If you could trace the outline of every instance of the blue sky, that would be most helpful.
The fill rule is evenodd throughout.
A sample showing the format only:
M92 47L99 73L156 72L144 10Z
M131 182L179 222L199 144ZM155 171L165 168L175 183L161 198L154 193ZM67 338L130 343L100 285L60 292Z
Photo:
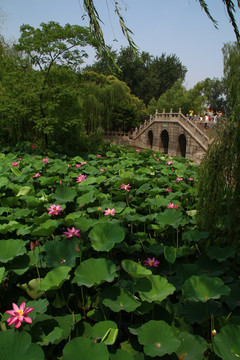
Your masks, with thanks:
M159 56L163 53L176 55L188 70L185 81L185 85L188 89L193 87L198 82L208 78L221 78L223 74L223 59L221 50L224 43L235 40L235 35L221 0L207 0L211 13L218 22L219 30L215 29L212 23L201 9L197 0L119 0L124 18L128 27L134 32L133 39L141 51L145 51L155 56ZM0 0L1 19L0 32L7 42L17 40L20 34L19 29L22 24L28 24L36 28L43 22L55 21L63 25L67 23L74 25L88 26L87 20L82 20L83 11L82 0ZM122 46L127 46L127 42L122 34L114 13L111 0L95 0L95 4L104 22L103 29L105 35L106 43L117 50ZM89 62L93 61L93 54L90 53ZM240 12L235 15L239 19Z

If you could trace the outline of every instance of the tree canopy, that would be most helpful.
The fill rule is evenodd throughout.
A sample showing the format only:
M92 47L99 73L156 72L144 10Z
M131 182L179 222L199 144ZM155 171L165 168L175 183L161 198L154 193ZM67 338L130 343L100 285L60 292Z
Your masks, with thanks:
M200 178L199 192L198 215L199 224L205 229L210 231L213 240L219 236L219 233L228 238L231 243L239 241L239 233L240 213L239 209L240 189L240 158L239 154L240 144L240 123L239 119L240 107L240 85L239 81L240 73L240 47L238 43L228 43L223 47L224 61L224 67L227 101L229 108L227 116L222 125L218 130L212 143L201 165L199 174ZM221 238L217 240L221 243Z
M112 54L119 69L116 75L119 79L125 82L130 88L133 94L143 100L146 105L149 103L152 98L158 99L162 94L173 86L179 79L184 80L187 70L185 66L181 63L179 59L175 54L167 55L164 53L159 56L154 57L147 52L141 52L137 58L135 55L134 50L130 47L122 47L118 53L112 51ZM88 69L108 75L111 75L111 69L108 68L106 61L104 57L100 57L92 66L87 66Z

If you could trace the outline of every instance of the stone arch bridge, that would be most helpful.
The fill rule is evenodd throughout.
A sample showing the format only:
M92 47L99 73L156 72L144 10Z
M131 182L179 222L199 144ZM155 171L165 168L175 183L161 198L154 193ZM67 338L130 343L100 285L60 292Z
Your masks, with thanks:
M122 144L142 148L150 149L167 154L185 157L193 160L197 163L201 162L204 155L208 148L209 142L209 137L200 130L197 124L193 123L181 113L181 109L179 109L178 113L174 113L170 110L167 114L163 109L163 113L158 113L158 111L147 120L131 134L113 133L108 133L107 139L116 144Z

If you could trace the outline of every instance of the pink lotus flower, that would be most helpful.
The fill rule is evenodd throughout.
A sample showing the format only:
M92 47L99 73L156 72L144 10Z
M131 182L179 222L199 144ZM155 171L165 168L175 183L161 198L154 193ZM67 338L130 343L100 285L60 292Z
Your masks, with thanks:
M84 161L79 164L83 165L88 164L86 163L88 162Z
M158 162L161 160L157 158L154 160Z
M160 263L159 261L155 259L155 256L154 258L150 259L152 258L148 258L147 260L144 260L144 265L147 266L154 267L158 267L159 263Z
M187 179L190 181L194 181L194 178L190 177Z
M125 190L127 190L129 192L131 187L130 184L124 185L126 184L122 184L120 189Z
M19 165L18 162L12 162L12 164L10 165L14 166L18 166Z
M69 165L68 163L67 167L71 167L70 163Z
M95 157L100 158L101 158L101 155L99 154Z
M87 176L85 175L79 174L79 176L78 176L76 181L78 182L76 183L80 183L85 180Z
M59 215L61 213L59 212L64 210L61 208L61 205L56 205L54 204L49 206L51 207L46 209L49 210L48 215L52 215L51 216L55 215Z
M36 146L32 144L31 143L31 148L34 149L36 148Z
M172 189L167 187L166 190L166 191L170 193L171 191L172 193Z
M101 168L100 170L99 168L99 171L104 172L105 170Z
M48 158L44 158L43 157L42 162L46 164L49 163L49 159Z
M178 181L183 181L183 178L179 177L178 178L177 176L176 181L180 182Z
M114 208L112 209L107 208L109 209L105 210L104 209L104 214L105 216L109 215L114 216L116 212L116 210Z
M14 310L7 310L6 313L12 316L6 320L9 326L13 324L13 323L15 324L15 328L19 328L21 325L22 321L24 321L28 323L32 323L32 319L26 315L35 309L33 308L27 307L24 311L25 306L25 302L22 302L22 303L18 309L18 306L14 303L12 303L13 309Z
M80 230L76 229L73 227L71 228L73 229L67 228L67 231L62 233L66 234L66 238L79 237L80 237L80 233L79 235Z
M33 178L37 178L41 176L41 174L40 173L36 173L36 174L31 177Z
M75 167L77 168L79 168L83 165L79 164L76 164Z
M173 163L173 161L168 161L167 163L168 165L172 165Z
M140 149L136 149L136 152L141 152L141 150Z
M167 208L172 209L178 209L178 205L173 203L169 203L167 206Z

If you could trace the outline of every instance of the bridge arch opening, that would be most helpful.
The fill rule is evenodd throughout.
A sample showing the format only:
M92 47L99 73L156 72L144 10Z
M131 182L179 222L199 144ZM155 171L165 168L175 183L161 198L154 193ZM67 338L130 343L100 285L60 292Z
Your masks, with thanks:
M179 135L178 139L177 150L177 155L185 158L186 156L186 136L184 134L180 134L182 135Z
M153 133L151 129L148 133L148 139L147 144L152 150L153 142Z
M169 137L167 130L163 130L161 133L160 138L161 139L160 144L160 152L165 153L163 154L168 154Z

